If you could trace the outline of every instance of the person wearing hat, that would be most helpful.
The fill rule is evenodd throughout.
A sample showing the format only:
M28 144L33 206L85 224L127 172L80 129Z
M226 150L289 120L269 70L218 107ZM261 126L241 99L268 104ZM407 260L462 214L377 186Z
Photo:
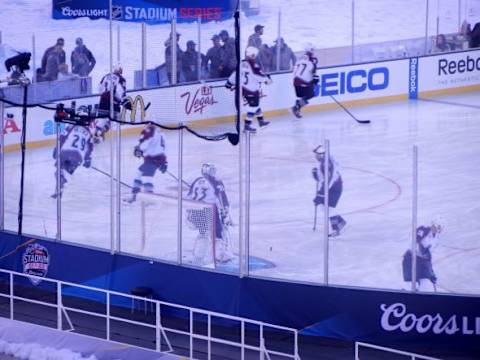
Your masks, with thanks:
M76 38L76 48L72 51L71 55L72 73L81 76L88 76L94 67L96 63L96 61L93 55L89 49L84 45L82 38Z
M172 37L173 39L172 33L170 33L169 38L165 42L165 64L170 85L173 83L173 76L172 78L173 70L173 64L172 60L173 56ZM176 82L180 82L180 73L182 69L182 64L183 52L178 44L181 34L177 32L175 35L176 39L176 71L177 75Z
M272 71L280 71L291 70L294 66L296 62L296 57L292 49L287 45L282 37L275 40L275 45L271 47L273 57L272 62ZM278 67L277 64L277 54L279 51L279 56Z
M200 80L201 76L201 72L199 72L198 63L199 58L199 54L195 48L196 44L193 40L188 40L186 46L187 44L187 50L183 53L182 62L182 70L185 81L188 82ZM205 55L200 54L201 60L201 69L203 69L205 65Z
M256 47L259 51L262 47L262 41L261 37L263 33L264 26L260 25L256 25L254 28L254 33L248 37L248 45L246 46L251 46Z
M420 291L428 291L432 292L436 291L437 278L433 269L432 258L432 250L438 243L439 234L442 232L442 226L434 222L433 222L428 226L422 225L417 227L416 234L416 269L415 288ZM407 284L408 290L411 289L411 283L413 280L412 273L413 263L412 249L408 249L403 255L402 264L403 279Z
M213 35L212 39L213 46L207 51L205 60L206 66L208 69L208 77L211 79L215 79L220 78L222 61L222 56L223 50L220 43L220 37L217 35Z
M46 49L42 57L41 63L41 67L37 70L37 73L45 74L47 70L47 61L50 56L53 52L56 58L55 60L59 63L58 64L66 63L66 55L64 49L63 51L64 43L64 39L62 38L58 38L55 45L52 46Z
M220 77L225 78L223 77L228 77L235 71L237 64L236 52L235 39L229 36L228 32L226 30L222 30L219 34L220 39L223 43L222 48L222 53L221 70Z

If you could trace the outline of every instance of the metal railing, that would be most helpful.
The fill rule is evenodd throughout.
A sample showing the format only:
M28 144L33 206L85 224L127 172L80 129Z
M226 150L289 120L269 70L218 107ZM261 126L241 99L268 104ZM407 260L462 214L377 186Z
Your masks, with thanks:
M364 347L368 348L387 352L402 355L408 356L412 360L420 359L421 360L441 360L441 359L423 355L418 354L411 352L404 351L393 349L388 347L384 347L367 343L361 342L355 342L355 360L360 360L359 353L359 351L360 347ZM362 357L362 359L366 359L364 358Z
M0 291L0 298L9 298L9 316L12 321L15 316L15 301L19 301L48 307L56 309L56 330L76 332L74 324L71 320L69 313L83 314L92 317L105 319L106 325L106 335L105 340L112 341L111 325L112 321L144 327L155 330L155 352L175 353L174 347L167 333L183 336L188 336L188 347L189 359L194 359L194 340L204 341L207 345L207 359L213 359L212 344L219 344L224 345L240 350L242 360L246 359L246 351L258 353L260 359L269 359L273 356L284 359L300 360L298 346L298 331L295 329L266 323L249 319L166 302L138 296L67 282L1 269L0 274L8 274L8 293ZM76 288L105 295L105 314L97 312L64 305L64 297L69 295L64 294L64 287L71 289ZM134 320L112 315L112 308L127 308L119 305L119 301L112 301L112 297L117 297L134 301L146 302L154 305L155 324ZM33 280L44 283L54 284L56 291L56 303L32 299L24 296L15 295L15 280L18 277ZM234 341L212 335L212 327L220 327L219 322L237 322L240 326L240 341ZM265 337L267 331L285 335L292 340L292 350L288 352L267 348ZM188 313L188 331L162 325L162 319L171 316L171 309ZM195 317L206 317L207 330L206 335L195 332ZM253 342L251 330L247 340L247 331L252 327L258 330L258 338ZM64 329L63 322L64 315L70 328ZM170 314L166 314L161 307L168 307ZM162 351L162 342L166 344L167 351ZM152 350L151 348L127 344L133 347L146 348ZM82 334L90 337L94 336Z

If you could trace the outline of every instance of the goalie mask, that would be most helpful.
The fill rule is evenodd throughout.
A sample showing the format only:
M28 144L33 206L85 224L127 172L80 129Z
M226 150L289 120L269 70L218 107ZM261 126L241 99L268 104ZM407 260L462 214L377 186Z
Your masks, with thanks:
M202 169L201 172L203 176L208 176L214 178L216 174L216 166L210 163L206 163L202 165Z

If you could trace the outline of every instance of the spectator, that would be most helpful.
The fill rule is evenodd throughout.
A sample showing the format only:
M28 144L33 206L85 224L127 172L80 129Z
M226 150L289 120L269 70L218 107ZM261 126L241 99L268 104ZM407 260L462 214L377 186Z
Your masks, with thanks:
M219 34L219 36L223 44L222 47L222 53L221 70L220 77L229 77L233 71L235 71L237 63L236 49L235 44L235 39L229 36L228 32L226 30L222 30Z
M184 77L187 82L199 80L201 77L201 73L198 68L199 54L195 49L196 43L190 39L187 43L187 48L183 55L182 62L182 69ZM200 71L205 67L205 55L200 54L201 60L201 66Z
M172 37L171 33L170 36L165 42L165 62L169 83L172 84L173 82L172 74L173 70L172 55L173 57L172 50L173 48L171 43ZM177 83L180 82L180 72L182 68L182 62L183 52L180 47L178 43L180 37L180 33L176 33L176 55L177 59L176 63Z
M57 79L60 80L66 80L78 78L80 76L77 74L69 73L68 65L66 64L59 64L58 69L58 75Z
M272 66L271 71L275 71L280 70L278 71L291 70L296 62L296 57L294 53L291 48L287 45L282 37L278 38L280 39L275 40L275 45L271 49L273 57ZM277 68L277 48L279 48L280 55L279 56L279 65Z
M480 22L478 23L476 23L472 31L471 30L470 38L469 47L472 48L480 47Z
M41 82L42 81L53 81L57 80L59 69L60 64L62 64L61 59L62 61L62 55L63 49L59 48L55 48L52 52L51 50L46 60L46 67L45 72L37 74L37 81Z
M88 76L94 67L96 63L96 61L93 55L89 49L84 45L82 38L76 38L76 45L77 45L71 54L72 73L81 76Z
M441 52L446 52L451 50L451 46L447 43L445 35L441 34L440 34L438 35L437 35L435 44L432 50L432 52L436 53Z
M59 64L64 63L66 63L66 55L64 49L63 51L64 43L64 39L62 38L58 38L55 45L51 47L50 47L45 51L41 61L41 65L40 72L44 74L46 74L45 73L47 69L47 61L50 54L55 51L59 54L57 55L59 63Z
M254 28L254 32L253 34L249 36L247 46L250 46L255 47L260 51L262 47L262 42L261 35L263 35L263 30L264 26L260 25L256 25Z
M273 60L273 56L275 55L269 47L265 44L263 44L260 49L257 60L261 68L264 72L268 72L272 71Z
M221 71L222 52L223 52L222 48L220 44L220 38L218 35L214 35L212 38L213 45L207 52L205 60L206 65L208 68L208 77L211 79L215 79L220 77Z

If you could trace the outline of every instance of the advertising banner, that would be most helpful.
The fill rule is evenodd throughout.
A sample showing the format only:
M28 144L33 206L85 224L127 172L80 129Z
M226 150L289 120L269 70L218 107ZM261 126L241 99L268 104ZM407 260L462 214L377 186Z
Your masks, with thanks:
M190 0L181 2L172 0L113 0L112 5L112 19L117 21L136 22L143 22L151 24L159 24L170 23L174 17L178 23L196 21L200 18L202 22L226 20L232 18L234 12L236 8L237 1L229 0L218 1L212 0ZM91 19L109 19L109 0L72 0L68 1L60 0L53 0L52 5L52 17L55 19L74 19L83 17L87 17Z
M449 53L419 58L418 87L419 92L431 91L462 87L472 86L480 84L480 50L475 51L468 51L453 53Z

